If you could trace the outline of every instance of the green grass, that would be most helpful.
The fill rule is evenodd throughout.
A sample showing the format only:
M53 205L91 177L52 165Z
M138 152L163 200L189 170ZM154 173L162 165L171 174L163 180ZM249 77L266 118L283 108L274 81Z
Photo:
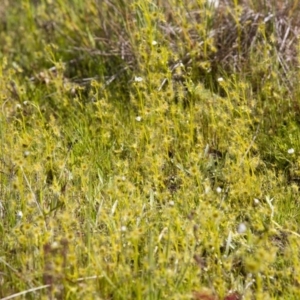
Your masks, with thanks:
M227 299L299 299L300 269L299 257L300 235L299 195L300 161L299 89L298 46L288 33L283 43L277 18L266 21L262 17L253 25L245 20L258 10L266 15L279 9L270 5L263 8L253 0L243 7L234 2L218 11L203 1L151 1L139 0L121 1L51 1L39 0L13 4L3 1L0 11L0 139L0 299ZM295 4L283 12L292 19L298 10ZM294 47L291 61L285 54L290 39Z

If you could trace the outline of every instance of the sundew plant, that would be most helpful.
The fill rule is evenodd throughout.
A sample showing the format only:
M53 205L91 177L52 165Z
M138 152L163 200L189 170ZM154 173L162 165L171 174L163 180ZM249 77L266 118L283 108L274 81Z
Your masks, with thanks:
M300 136L299 1L163 0L127 0L11 1L1 0L0 9L0 299L148 299L233 300L250 299L300 299L300 213Z

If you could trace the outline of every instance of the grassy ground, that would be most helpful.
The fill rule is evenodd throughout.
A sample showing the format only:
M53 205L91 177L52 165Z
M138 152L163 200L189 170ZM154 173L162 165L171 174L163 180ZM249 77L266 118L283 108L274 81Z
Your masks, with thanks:
M300 145L299 116L300 82L297 19L299 1L289 3L266 1L263 6L259 1L221 1L218 7L200 0L63 1L42 0L13 2L2 0L0 11L0 97L0 299L192 299L196 300L281 299L300 299L299 221Z

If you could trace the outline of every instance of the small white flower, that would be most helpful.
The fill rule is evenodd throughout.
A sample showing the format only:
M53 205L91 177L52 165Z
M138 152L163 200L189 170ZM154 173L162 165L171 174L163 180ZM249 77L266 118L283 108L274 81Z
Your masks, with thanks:
M18 103L17 105L16 103L16 109L22 109L22 105Z
M293 148L289 148L291 149L288 149L288 154L294 154L295 150Z
M23 215L22 211L17 211L16 216L18 220L22 219L23 217Z
M138 122L140 122L142 119L142 117L140 116L138 116L134 119Z
M255 206L259 205L260 203L259 199L255 198L254 198L253 202Z
M157 41L153 40L152 43L153 46L156 46L158 44Z
M175 203L173 203L175 202L171 200L170 202L169 200L169 205L173 207Z
M126 232L127 231L127 227L125 226L121 226L121 232Z
M142 82L143 80L143 78L141 77L135 76L135 80L134 78L135 82Z
M237 228L237 232L240 234L242 234L246 232L247 231L247 227L244 223L240 223Z
M217 193L221 193L222 192L222 188L221 187L217 187L216 189Z
M223 82L225 80L221 77L220 77L216 80L219 82Z
M59 243L56 241L54 241L51 245L52 250L60 248L59 247Z
M26 157L30 155L30 151L24 151L24 156Z

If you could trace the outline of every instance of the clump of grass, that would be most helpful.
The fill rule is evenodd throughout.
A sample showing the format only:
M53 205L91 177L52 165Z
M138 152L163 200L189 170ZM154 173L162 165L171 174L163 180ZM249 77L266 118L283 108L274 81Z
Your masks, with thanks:
M0 299L11 299L22 295L27 298L60 299L94 298L113 299L264 299L298 299L299 272L298 193L299 186L298 90L299 70L294 65L298 63L296 6L272 6L270 1L262 8L258 2L229 3L221 0L218 8L208 1L167 1L154 3L141 0L96 3L92 2L71 1L68 6L63 2L43 1L15 5L7 4L1 14L1 38L6 42L1 46L0 93L0 133L1 137L0 172Z

